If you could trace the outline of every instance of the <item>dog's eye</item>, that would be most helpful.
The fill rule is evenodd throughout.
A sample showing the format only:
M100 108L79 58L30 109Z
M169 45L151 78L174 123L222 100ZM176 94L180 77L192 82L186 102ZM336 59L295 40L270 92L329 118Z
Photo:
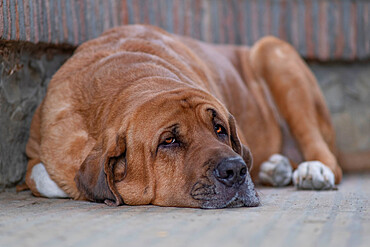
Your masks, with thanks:
M176 139L172 137L165 139L164 144L168 145L171 144L175 143L176 141Z
M227 135L227 133L225 129L222 125L217 124L216 126L215 124L215 130L216 134L220 136L221 135Z
M160 145L160 146L165 147L175 147L179 145L179 141L174 137L169 137L165 139Z

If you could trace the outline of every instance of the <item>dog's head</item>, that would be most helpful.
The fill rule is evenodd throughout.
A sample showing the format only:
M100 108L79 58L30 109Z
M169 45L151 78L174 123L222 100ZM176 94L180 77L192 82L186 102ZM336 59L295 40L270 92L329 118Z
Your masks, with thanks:
M216 208L246 206L259 206L259 200L250 177L249 172L252 166L252 156L248 148L241 143L238 137L236 124L234 118L219 101L212 96L198 89L178 89L159 94L144 102L124 117L118 127L108 128L98 139L95 146L83 163L75 179L79 189L87 199L109 203L117 205L124 203L131 205L151 204L165 206Z

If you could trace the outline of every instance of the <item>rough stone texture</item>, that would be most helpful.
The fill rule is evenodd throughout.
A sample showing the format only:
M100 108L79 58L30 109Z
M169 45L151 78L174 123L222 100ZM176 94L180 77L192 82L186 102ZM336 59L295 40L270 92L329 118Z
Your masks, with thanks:
M334 63L329 64L311 63L310 66L317 78L326 98L326 101L332 115L332 119L336 130L338 148L350 151L362 151L370 149L370 63L350 63L346 64Z
M326 246L352 246L370 246L370 214L369 210L370 190L370 173L360 175L345 175L344 180L337 191L297 191L292 187L278 188L257 188L261 197L262 206L254 208L243 208L210 210L148 206L131 206L109 207L103 204L61 199L47 199L32 197L29 192L16 193L12 192L0 192L0 246L8 247L23 246L47 247L52 246L164 246L268 246Z
M16 46L0 44L0 146L0 189L6 186L13 186L23 179L25 173L26 167L25 145L29 134L29 126L34 112L46 93L46 88L52 76L55 72L65 61L70 56L71 52L62 52L52 49L42 49L31 46ZM25 47L20 50L16 47Z
M345 171L358 171L366 169L370 169L370 79L370 62L364 63L309 63L310 66L316 76L323 91L332 116L332 121L335 128L337 140L337 145L339 149L339 159Z

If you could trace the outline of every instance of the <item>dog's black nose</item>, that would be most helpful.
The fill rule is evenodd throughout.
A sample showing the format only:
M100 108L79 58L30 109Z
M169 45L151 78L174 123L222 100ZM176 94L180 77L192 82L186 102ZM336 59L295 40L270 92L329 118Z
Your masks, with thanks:
M226 158L222 160L221 161L214 170L215 176L220 182L230 187L234 185L240 185L244 183L247 173L247 167L245 163L241 157L229 157L231 158Z

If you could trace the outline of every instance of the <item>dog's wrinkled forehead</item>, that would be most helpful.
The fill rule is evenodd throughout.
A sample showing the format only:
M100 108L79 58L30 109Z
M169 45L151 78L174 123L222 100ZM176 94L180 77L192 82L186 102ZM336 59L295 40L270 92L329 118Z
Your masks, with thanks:
M150 125L152 130L162 126L169 125L173 122L179 121L192 122L195 120L207 123L214 118L218 118L227 123L228 112L224 106L214 97L200 90L196 90L179 90L171 93L167 93L165 97L161 94L145 102L139 107L138 107L134 116L136 124L139 122L146 126L146 130ZM193 121L189 121L191 117Z

